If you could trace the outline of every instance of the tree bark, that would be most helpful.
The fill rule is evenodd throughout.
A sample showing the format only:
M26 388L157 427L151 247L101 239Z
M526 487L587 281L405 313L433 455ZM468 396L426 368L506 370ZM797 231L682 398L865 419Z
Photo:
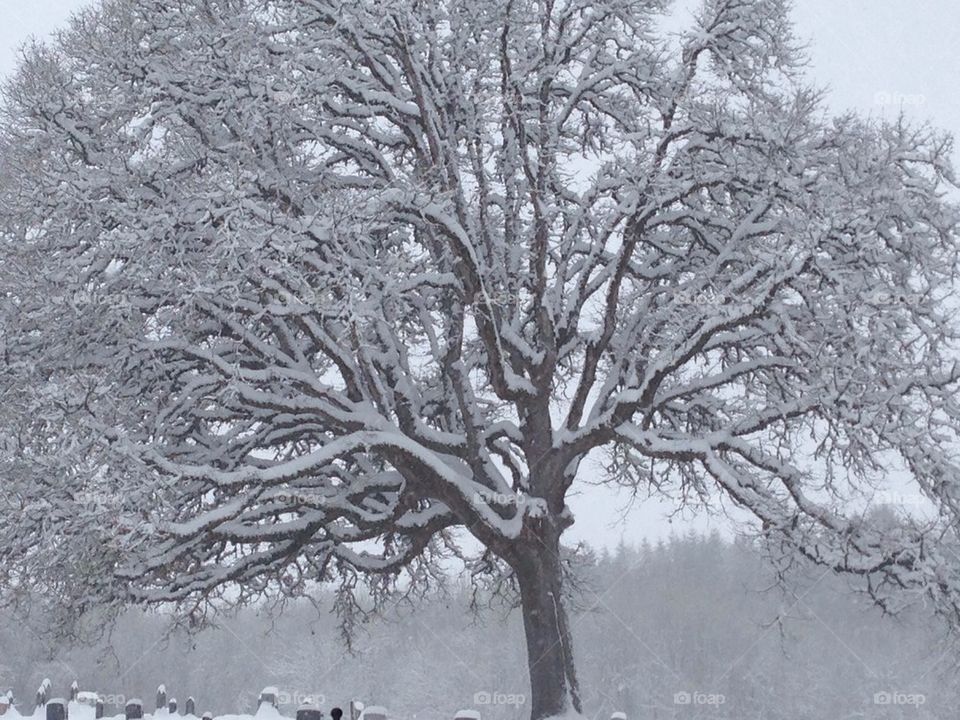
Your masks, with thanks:
M572 709L578 713L582 711L574 664L572 642L567 615L563 604L559 533L551 532L545 537L537 533L538 537L531 542L525 542L513 564L521 594L521 603L527 650L531 692L530 720L537 720L567 713Z

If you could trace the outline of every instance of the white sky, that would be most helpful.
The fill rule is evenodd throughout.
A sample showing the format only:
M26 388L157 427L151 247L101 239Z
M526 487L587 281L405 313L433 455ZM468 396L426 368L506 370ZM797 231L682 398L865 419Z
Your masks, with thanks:
M960 136L960 0L795 0L794 16L799 37L809 41L811 81L830 89L829 104L834 111L854 109L863 114L891 117L903 110L909 117L929 122ZM591 544L613 546L622 538L631 543L646 537L653 539L692 526L705 528L705 521L667 523L664 518L667 507L649 502L641 503L622 519L620 509L626 499L607 491L584 487L582 494L571 501L578 521L570 533L571 538L588 540ZM15 66L18 46L32 35L45 36L67 20L72 11L89 4L91 0L0 0L0 75L8 75Z

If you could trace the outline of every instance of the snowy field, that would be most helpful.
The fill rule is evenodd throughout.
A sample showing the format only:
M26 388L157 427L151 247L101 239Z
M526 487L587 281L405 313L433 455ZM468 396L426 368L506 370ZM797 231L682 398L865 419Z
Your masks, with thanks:
M289 715L268 705L263 705L253 714L210 714L216 720L294 720L296 713ZM11 706L0 716L5 720L17 720L29 718L36 720L47 720L46 706L39 706L29 713L22 707ZM96 709L82 702L70 701L68 705L68 720L96 720ZM201 720L203 714L199 715L183 713L174 713L165 710L152 713L144 712L142 720ZM103 720L125 720L126 716L122 710L118 713L111 712L118 706L115 704L105 708ZM368 712L360 718L372 720L377 712ZM324 716L329 716L328 709L324 709ZM132 697L130 702L137 702ZM372 706L369 711L376 711ZM118 705L123 705L122 700Z
M36 705L32 713L26 714L11 702L9 693L0 693L0 716L5 720L19 720L29 718L36 720L125 720L127 716L125 709L131 706L140 706L143 717L138 718L135 710L130 716L139 720L318 720L329 717L334 706L327 707L323 700L304 697L290 703L284 702L284 696L274 687L267 687L262 692L262 698L256 712L252 714L240 714L232 713L220 714L197 708L197 713L182 711L193 704L193 698L188 699L186 705L180 705L176 699L170 698L170 709L158 709L152 713L143 711L148 704L139 698L97 693L86 691L77 693L77 700L67 701L61 698L50 698L46 704ZM358 701L352 701L343 708L343 720L350 720L355 709L357 720L397 720L397 716L381 705L366 706ZM481 714L473 710L460 710L450 720L481 720ZM67 717L62 719L58 708L67 705ZM279 708L274 706L269 698L274 698L281 704ZM101 718L97 717L97 704L103 708Z

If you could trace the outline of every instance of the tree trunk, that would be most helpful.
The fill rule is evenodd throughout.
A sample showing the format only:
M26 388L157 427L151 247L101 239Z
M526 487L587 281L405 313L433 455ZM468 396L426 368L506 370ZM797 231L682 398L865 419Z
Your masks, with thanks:
M530 720L537 720L573 711L582 712L574 664L571 636L561 590L562 578L558 533L550 533L550 538L539 537L532 542L524 542L514 566L521 594L521 602L527 649L531 692Z

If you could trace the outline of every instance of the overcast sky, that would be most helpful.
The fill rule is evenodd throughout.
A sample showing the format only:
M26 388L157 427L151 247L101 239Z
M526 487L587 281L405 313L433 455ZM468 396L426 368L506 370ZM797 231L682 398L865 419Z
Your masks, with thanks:
M812 79L831 90L830 103L836 109L855 108L864 113L895 115L901 107L911 116L931 120L937 125L960 135L960 4L955 0L798 0L794 12L799 36L810 41ZM66 21L73 10L90 4L90 0L0 0L0 74L8 74L15 65L18 46L31 35L44 36Z
M836 111L854 109L867 115L894 117L902 110L910 117L927 121L960 136L960 2L956 0L797 0L794 13L798 35L809 42L811 80L830 90L829 105ZM690 523L681 521L670 525L664 519L668 506L642 502L624 517L617 510L626 501L607 492L587 487L572 502L578 521L570 533L595 545L615 545L621 537L631 542L662 536L674 528L684 530ZM91 0L0 0L0 75L7 75L15 66L18 46L32 35L45 36L67 20L72 11L89 4ZM707 525L701 519L692 524L700 529Z

